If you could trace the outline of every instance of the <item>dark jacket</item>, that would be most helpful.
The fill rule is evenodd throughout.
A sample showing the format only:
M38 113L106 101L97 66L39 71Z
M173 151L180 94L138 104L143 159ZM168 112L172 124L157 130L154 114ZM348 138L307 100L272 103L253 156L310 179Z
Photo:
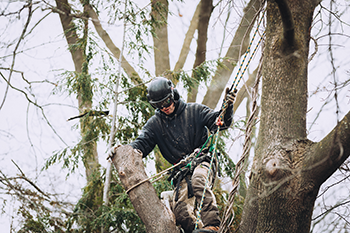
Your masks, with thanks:
M194 151L194 149L199 148L204 144L207 138L207 130L205 126L211 131L217 130L216 121L220 111L214 111L204 105L196 103L185 103L180 99L177 103L173 114L169 115L169 116L157 109L155 115L149 119L143 128L141 133L137 139L130 144L134 149L139 149L143 153L143 157L145 157L154 149L155 145L158 145L159 149L165 159L172 164L179 162L184 156ZM224 125L219 128L222 129L226 129L232 124L232 118L233 108L231 104L226 111L224 118Z

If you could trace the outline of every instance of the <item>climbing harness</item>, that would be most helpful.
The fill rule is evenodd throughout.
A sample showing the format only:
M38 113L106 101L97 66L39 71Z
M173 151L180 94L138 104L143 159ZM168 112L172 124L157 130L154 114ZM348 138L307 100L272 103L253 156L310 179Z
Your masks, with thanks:
M212 152L213 150L213 146L212 139L213 135L209 135L206 141L203 145L200 150L196 150L191 154L190 155L185 157L176 164L148 178L143 180L129 188L126 192L127 193L138 186L148 181L152 183L156 182L157 181L166 175L170 175L168 178L169 181L171 181L172 185L176 187L177 186L173 184L178 182L178 180L182 181L182 179L178 179L181 175L183 179L184 178L185 178L184 174L186 173L186 177L190 172L194 173L193 172L196 166L198 166L201 162L205 161L209 161L208 156L211 156L206 152ZM210 140L212 140L211 141L208 147L207 145ZM177 174L177 171L181 171L179 172L183 174Z
M184 179L186 180L188 193L188 198L193 198L194 194L192 186L192 182L190 178L192 175L196 167L204 162L210 163L213 158L217 163L217 154L213 154L213 149L212 144L213 146L212 140L209 146L206 146L209 140L213 139L211 134L203 145L201 149L197 149L190 155L187 163L182 164L173 170L168 179L175 188L175 201L177 201L179 193L180 185L181 181ZM212 185L215 183L213 178Z
M175 168L179 166L188 162L190 158L191 157L188 157L181 160L181 161L174 165L166 169L161 172L154 175L146 179L145 179L134 185L127 190L126 189L126 193L130 192L131 190L144 183L148 181L152 182L150 183L153 183L160 179L164 176L167 175L170 170ZM153 178L154 180L152 180ZM156 178L157 177L159 178Z

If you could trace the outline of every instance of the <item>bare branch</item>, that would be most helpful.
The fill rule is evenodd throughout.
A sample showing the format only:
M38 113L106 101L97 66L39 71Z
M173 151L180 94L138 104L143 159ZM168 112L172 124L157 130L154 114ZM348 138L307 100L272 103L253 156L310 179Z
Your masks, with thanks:
M14 67L15 64L16 52L21 42L24 37L30 23L32 15L32 3L30 0L29 3L25 6L28 7L28 14L26 22L23 29L20 37L17 43L13 52L12 61L9 77L7 81L7 84L5 92L2 103L0 105L0 110L1 110L6 100L6 99L10 84L13 71L12 73L12 71Z
M22 90L19 89L11 85L8 80L4 77L4 76L0 71L0 76L4 79L8 86L17 91L23 94L29 103L33 104L35 106L40 109L43 116L46 122L52 130L65 145L68 146L61 136L57 133L57 132L53 127L47 117L42 106L38 105L37 103L30 99L27 93Z
M31 185L38 191L45 196L49 198L50 198L49 195L48 195L41 190L36 184L26 177L26 176L17 164L18 163L13 162L15 161L11 159L12 163L17 167L17 169L20 171L21 175L20 177L17 177L26 181Z
M316 220L324 215L325 215L329 213L335 209L341 206L346 205L350 203L350 200L345 202L339 203L337 204L328 209L324 212L312 219L313 221Z
M197 48L195 57L195 61L193 65L193 69L194 69L201 65L206 59L206 45L208 36L207 34L209 23L209 22L213 8L213 4L212 0L201 0L201 4L198 25L198 31ZM190 102L195 102L197 97L198 89L198 84L196 84L192 89L192 91L188 93L187 101ZM196 80L194 72L192 73L192 75Z
M120 50L114 43L107 32L104 30L101 24L97 14L93 8L90 4L87 4L86 7L87 12L91 18L96 31L105 44L106 46L113 55L115 58L119 59L120 55ZM122 56L122 62L121 60L122 67L128 75L134 82L137 85L143 82L133 67L129 64L124 56Z

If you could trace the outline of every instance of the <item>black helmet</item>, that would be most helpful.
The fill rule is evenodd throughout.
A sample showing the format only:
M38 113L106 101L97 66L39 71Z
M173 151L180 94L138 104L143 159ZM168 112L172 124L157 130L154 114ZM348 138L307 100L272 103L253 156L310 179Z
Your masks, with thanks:
M164 107L169 107L174 101L174 90L172 81L167 79L163 77L156 77L150 84L147 89L148 94L147 95L148 100L150 103L154 108L158 108L160 109ZM175 88L176 96L175 95L177 101L178 98L178 94Z

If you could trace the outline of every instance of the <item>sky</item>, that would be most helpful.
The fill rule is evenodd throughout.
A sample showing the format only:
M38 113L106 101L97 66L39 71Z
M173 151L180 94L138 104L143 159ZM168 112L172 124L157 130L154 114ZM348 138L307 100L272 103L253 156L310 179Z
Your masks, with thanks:
M76 200L81 193L81 189L85 183L83 168L67 178L59 163L46 171L41 170L46 160L52 153L65 147L74 145L79 139L79 132L75 129L77 121L67 122L68 118L77 115L77 104L75 99L64 94L54 94L52 90L57 80L61 79L63 72L74 68L63 34L59 19L57 14L50 14L33 29L21 42L17 50L18 54L13 61L12 54L27 16L26 9L17 17L12 14L10 23L8 17L0 16L0 70L5 77L9 77L9 71L5 69L11 66L14 60L14 69L24 73L24 78L32 82L46 80L50 82L28 84L18 72L12 73L11 84L20 89L33 94L30 99L45 107L45 115L54 128L49 127L40 110L34 106L30 105L22 93L9 88L4 104L0 110L0 171L10 177L19 174L17 166L40 187L51 193L58 193L70 200ZM327 34L328 27L326 23L321 23L320 18L316 18L313 25L313 37L318 38L317 45L310 41L310 55L317 49L318 53L309 64L309 95L308 118L307 123L310 128L308 135L309 140L318 141L322 139L350 109L350 95L348 86L337 92L338 96L339 113L336 115L336 105L334 101L322 107L335 92L330 92L334 87L335 81L339 84L349 79L349 65L350 43L349 36L345 37L339 33L349 34L350 13L342 15L345 24L331 28L334 35L332 42L322 35ZM180 52L181 44L197 1L189 3L179 4L171 3L172 14L169 18L169 47L171 52L170 59L173 68ZM222 38L222 26L224 22L223 17L218 15L212 18L210 29L211 33L207 43L213 45L207 55L208 59L214 59L218 57ZM102 20L102 24L109 33L117 46L121 46L120 34L123 27L121 23L110 24L106 20ZM227 49L229 38L239 22L239 11L241 3L237 1L232 12L232 24L228 29L227 37L224 41L223 50ZM11 215L16 214L14 200L7 200L6 212L0 220L0 226L10 227ZM23 3L14 1L10 4L5 1L0 1L0 12L7 12L21 7ZM242 142L242 138L230 146L229 153L236 162L241 153L240 146ZM329 43L332 43L333 52L336 70L336 79L330 78L332 73L330 62ZM49 11L38 8L33 16L30 28ZM106 167L106 145L100 145L99 150L101 166ZM0 79L0 104L4 100L6 85L3 79ZM241 105L234 118L241 119L245 117L245 106ZM186 61L185 69L192 69L193 57ZM339 192L331 195L341 196L333 200L341 200L343 193ZM259 58L255 57L252 63L252 68L257 65ZM195 53L194 41L191 50L191 56ZM149 64L148 69L154 73L153 65ZM185 95L185 91L179 86L180 94ZM233 134L238 137L241 133L234 130ZM204 95L200 92L198 98L199 102ZM140 1L141 5L147 5L148 1ZM318 116L320 108L324 112ZM316 34L319 28L322 32ZM205 91L205 85L201 89Z

